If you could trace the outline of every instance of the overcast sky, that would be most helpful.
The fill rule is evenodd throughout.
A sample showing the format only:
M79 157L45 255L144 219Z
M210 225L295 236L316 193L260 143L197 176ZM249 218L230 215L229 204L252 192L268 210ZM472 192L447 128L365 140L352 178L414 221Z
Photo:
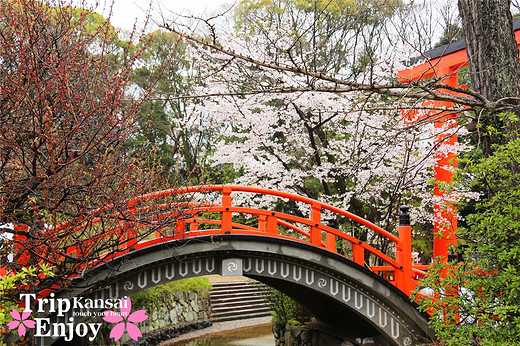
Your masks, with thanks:
M212 14L224 4L233 4L235 0L114 0L113 15L112 13L111 21L114 26L124 29L131 30L136 19L141 23L145 22L146 12L151 5L155 12L154 16L158 16L156 10L161 9L166 16L172 12L188 15L187 14ZM96 2L100 3L95 10L107 17L111 0L86 0L94 7Z

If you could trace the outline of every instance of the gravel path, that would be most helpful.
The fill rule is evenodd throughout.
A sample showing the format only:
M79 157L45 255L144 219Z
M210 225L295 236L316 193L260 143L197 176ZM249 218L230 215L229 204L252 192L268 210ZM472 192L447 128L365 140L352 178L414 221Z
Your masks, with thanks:
M214 323L211 327L181 335L179 337L165 341L159 344L159 346L169 346L174 345L178 342L183 341L187 341L193 339L211 334L216 334L222 332L258 325L271 323L271 317L269 316L256 318L248 319Z

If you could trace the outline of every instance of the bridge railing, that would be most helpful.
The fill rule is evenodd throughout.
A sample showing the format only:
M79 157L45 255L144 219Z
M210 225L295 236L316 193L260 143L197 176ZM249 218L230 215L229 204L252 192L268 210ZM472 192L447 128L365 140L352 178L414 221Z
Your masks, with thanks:
M425 273L412 263L411 230L409 223L402 216L399 228L399 234L395 235L376 225L354 214L315 200L294 194L261 188L245 186L223 185L206 185L159 191L134 198L128 201L128 210L123 213L129 218L124 219L115 227L107 229L100 237L110 238L116 234L119 238L119 249L90 263L90 267L117 257L132 250L136 250L175 239L184 239L206 235L231 234L247 234L289 239L309 244L338 254L338 242L352 244L348 247L341 246L342 255L382 276L408 295L417 285L417 276L421 276ZM246 193L268 195L305 204L309 212L308 217L270 210L233 205L233 193ZM324 213L331 214L339 218L345 218L376 233L393 244L395 249L394 257L388 255L368 243L329 225L324 220ZM182 215L176 210L172 212L172 203L161 203L165 198L188 194L206 195L220 193L216 201L202 197L200 202L186 202L182 207L183 211ZM143 240L137 241L141 229L149 228L158 225L154 233ZM369 266L364 259L369 256L377 258L381 265ZM169 218L176 219L175 224L162 228L161 221ZM72 254L78 251L78 244L67 247L67 253ZM88 221L89 225L102 222L102 217ZM56 226L53 231L65 229L67 224ZM95 239L88 239L84 242L101 241L99 237ZM346 247L352 253L343 253ZM402 210L404 216L408 210Z
M399 226L399 235L395 235L376 225L356 215L333 206L305 197L290 193L255 187L227 185L212 185L210 186L198 186L161 191L139 197L129 203L135 212L139 212L139 204L145 201L162 198L174 194L197 193L212 193L217 192L221 194L219 200L212 203L193 204L192 216L179 220L173 231L157 231L154 238L132 245L137 249L172 239L183 239L197 236L219 234L251 234L282 238L288 238L338 253L337 244L339 240L350 243L351 253L341 253L358 264L364 266L381 275L407 294L417 286L417 278L425 273L412 263L411 230L409 223ZM309 211L308 217L304 217L277 211L233 205L233 194L248 193L273 196L306 204ZM394 257L388 255L366 242L324 223L324 212L329 218L331 213L337 217L345 218L374 232L394 244L395 252ZM370 266L364 261L368 254L378 259L381 265ZM256 217L256 222L239 222L239 215L247 215L246 221Z

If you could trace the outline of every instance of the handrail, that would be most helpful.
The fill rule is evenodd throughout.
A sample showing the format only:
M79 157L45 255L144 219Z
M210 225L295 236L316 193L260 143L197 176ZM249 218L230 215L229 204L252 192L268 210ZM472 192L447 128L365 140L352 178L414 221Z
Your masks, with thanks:
M89 266L95 266L133 250L174 239L184 239L201 235L229 233L234 234L254 234L282 238L291 238L287 235L280 233L280 227L293 231L297 236L292 239L337 253L336 240L342 239L352 244L352 260L365 268L365 254L369 253L387 264L372 267L374 272L380 272L401 290L408 294L414 289L417 283L416 276L424 276L424 266L414 268L411 257L411 226L400 226L397 236L356 215L325 203L294 194L257 187L234 185L202 185L157 191L133 198L126 202L127 208L113 217L118 217L144 214L143 219L122 220L117 226L113 226L94 238L89 238L80 243L71 244L65 251L72 254L81 246L88 246L89 242L107 239L116 235L123 236L117 252L102 256ZM311 208L308 218L270 210L236 206L232 205L232 194L241 192L275 196L307 204ZM322 213L325 209L339 216L344 217L377 233L395 244L395 260L369 244L339 230L322 223ZM135 239L138 229L147 227L163 219L176 218L170 210L174 207L183 207L187 211L185 219L177 219L168 231L156 231L152 239L146 239L139 242ZM145 202L192 193L211 193L221 192L220 203L173 202L141 205ZM72 229L73 232L102 221L98 216L101 212L109 210L109 206L105 206L92 211L90 220L85 219ZM233 213L250 215L258 218L257 227L239 224L233 217ZM50 230L55 234L70 227L73 222L65 222ZM203 214L221 214L219 219L199 218ZM202 224L212 225L212 229L200 229Z
M181 194L199 192L214 192L221 191L225 188L230 188L232 192L248 192L275 196L283 198L287 198L292 200L306 203L311 205L315 203L319 204L322 208L344 216L365 226L375 231L396 243L399 243L399 238L380 227L352 213L340 209L322 202L317 201L313 199L291 193L263 188L238 185L200 185L196 186L192 186L175 189L170 189L146 194L129 201L129 204L136 204L142 201L157 198L169 196L175 194Z

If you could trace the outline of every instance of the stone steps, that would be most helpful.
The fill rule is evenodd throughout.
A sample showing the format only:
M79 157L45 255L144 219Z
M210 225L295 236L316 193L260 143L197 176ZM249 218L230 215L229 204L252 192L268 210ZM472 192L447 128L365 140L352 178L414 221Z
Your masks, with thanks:
M211 292L211 298L214 300L222 300L239 299L243 298L246 299L249 297L262 298L262 293L257 290L252 290L242 291L239 289L232 288L230 291L222 291L214 292L216 293ZM231 295L230 292L234 294Z
M214 311L217 311L219 309L225 308L240 307L244 305L244 300L241 296L236 298L227 298L214 300L213 303ZM256 296L254 297L248 297L247 299L247 303L252 304L260 304L265 305L265 299L261 297Z
M266 287L257 282L248 282L214 283L209 295L211 311L211 321L218 322L269 316L271 311L264 297L266 293L265 291ZM256 285L261 285L261 289Z

